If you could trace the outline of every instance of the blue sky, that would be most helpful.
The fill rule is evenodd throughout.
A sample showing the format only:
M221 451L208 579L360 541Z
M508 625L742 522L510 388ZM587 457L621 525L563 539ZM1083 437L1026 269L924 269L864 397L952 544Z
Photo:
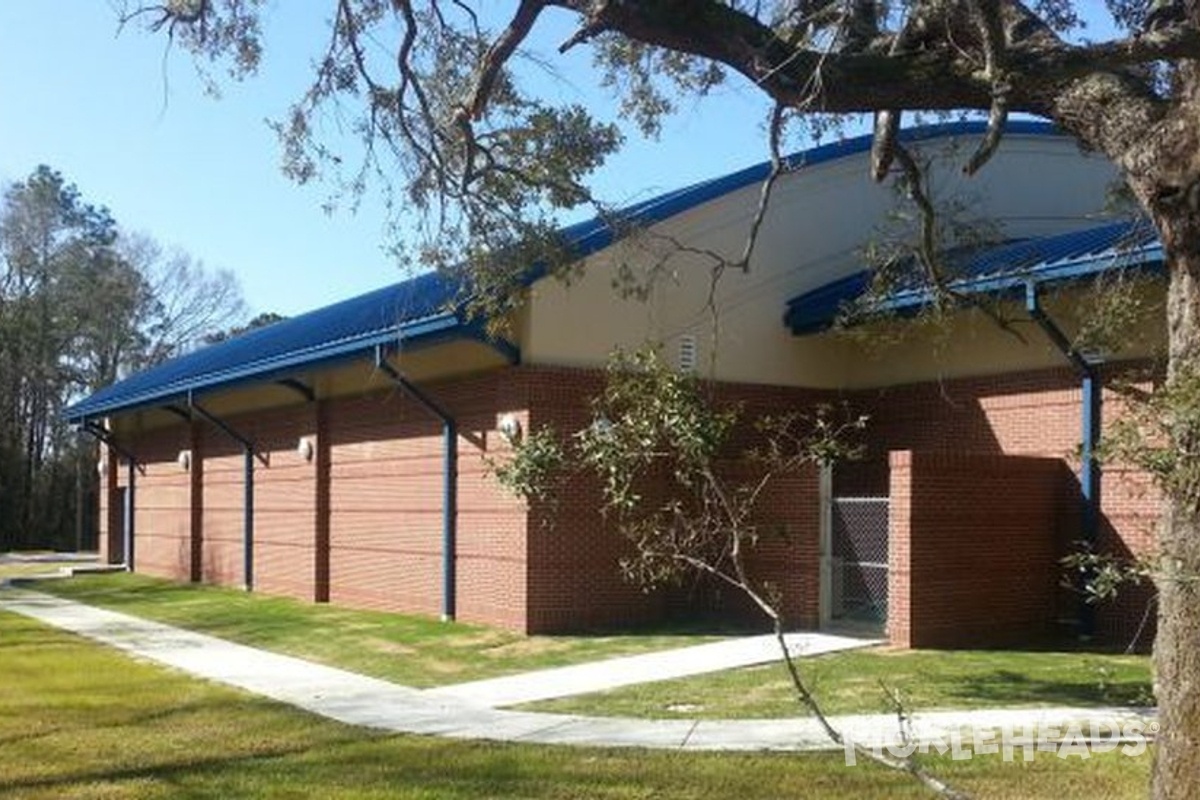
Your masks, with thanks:
M210 266L229 269L239 277L250 307L293 315L400 279L399 266L383 251L385 218L379 204L368 198L356 215L344 210L329 216L322 209L328 187L298 187L280 174L278 145L265 120L280 116L305 87L310 60L324 40L324 4L305 1L271 3L265 60L260 75L243 83L225 82L220 100L206 95L188 54L178 50L164 57L164 39L130 28L117 35L117 15L108 3L91 0L0 1L0 183L20 180L42 162L59 169L91 202L106 205L125 228L147 232L165 245L181 247ZM654 144L635 140L597 179L601 195L613 201L633 200L736 169L766 156L760 128L766 104L751 88L729 87L685 110ZM550 91L584 102L602 102L585 52L565 61L563 79L549 85ZM551 19L543 40L552 47L569 32L567 18Z
M24 178L41 162L59 169L91 202L107 205L123 227L150 234L165 245L181 247L211 267L227 268L237 274L252 310L294 314L390 283L402 277L399 267L386 253L385 219L380 204L369 196L355 215L344 209L330 216L322 210L329 187L294 185L279 172L279 149L266 119L280 117L306 86L311 59L326 40L325 9L334 5L306 0L270 0L265 55L260 75L243 83L225 82L220 100L207 95L187 52L165 53L165 39L131 28L117 36L117 13L103 0L3 0L0 4L0 184ZM712 97L693 102L668 123L659 142L645 142L631 134L627 147L596 178L597 194L611 202L632 201L761 161L766 156L762 125L767 106L762 96L736 77ZM558 97L612 110L614 103L599 90L585 47L562 59L553 50L571 31L572 18L560 12L539 29L540 48L562 72L558 79L538 78L545 90ZM1097 36L1112 33L1102 25L1089 32Z

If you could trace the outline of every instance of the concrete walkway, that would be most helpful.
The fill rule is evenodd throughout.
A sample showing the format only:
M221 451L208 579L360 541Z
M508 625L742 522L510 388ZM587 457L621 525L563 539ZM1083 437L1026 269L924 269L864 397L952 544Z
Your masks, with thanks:
M0 567L7 565L17 565L27 568L15 577L4 577L0 574L0 589L10 585L15 581L23 581L40 579L69 577L76 574L123 571L124 566L101 563L96 553L78 552L46 552L8 552L0 553Z
M812 718L773 720L652 720L592 717L498 710L442 692L422 691L110 611L90 607L35 592L7 590L0 598L0 610L17 613L200 677L259 694L344 723L396 732L474 739L532 743L707 750L837 750ZM966 729L1020 728L1031 736L1040 731L1098 720L1109 726L1137 722L1150 727L1153 710L1120 708L1049 708L915 714L910 732L915 741L944 741ZM893 715L856 715L832 718L835 725L849 738L865 746L896 744L901 740ZM488 702L495 696L481 694Z
M425 691L427 695L457 700L485 707L500 707L601 691L637 684L684 677L780 661L781 656L778 642L773 635L735 638L688 647L605 660L441 687ZM839 636L810 632L799 632L784 635L789 651L794 657L805 657L880 644L880 640Z
M41 551L29 552L19 551L17 552L0 552L0 564L14 563L21 564L60 562L76 562L81 564L98 563L98 557L97 553L83 552L73 552Z

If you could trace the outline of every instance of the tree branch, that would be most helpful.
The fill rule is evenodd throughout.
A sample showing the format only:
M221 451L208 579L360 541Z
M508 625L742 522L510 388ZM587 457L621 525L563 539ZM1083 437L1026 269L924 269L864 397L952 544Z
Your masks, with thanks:
M641 42L713 60L747 77L778 103L830 113L872 113L880 109L946 110L993 109L995 88L970 59L946 40L909 52L827 51L797 46L772 27L731 5L697 0L647 0L637 3L605 3L597 8L593 0L551 0L547 4L569 9L588 19L590 28L614 31ZM1173 58L1200 58L1200 32L1188 27L1172 27L1127 39L1076 47L1060 40L1045 26L1022 24L1035 17L1013 0L998 0L1011 39L1005 49L1010 90L1006 97L1007 110L1051 116L1053 95L1081 77ZM1144 99L1157 99L1143 86ZM819 96L812 97L812 86L820 86Z
M484 56L475 86L463 109L469 120L477 120L481 118L499 73L520 43L527 37L546 3L542 0L522 0L508 26L492 44Z
M963 171L968 175L973 175L988 161L999 147L1007 120L1009 86L1005 70L1006 45L1000 0L971 0L970 8L980 30L982 46L985 60L984 74L992 87L992 98L987 127L982 141L965 166Z

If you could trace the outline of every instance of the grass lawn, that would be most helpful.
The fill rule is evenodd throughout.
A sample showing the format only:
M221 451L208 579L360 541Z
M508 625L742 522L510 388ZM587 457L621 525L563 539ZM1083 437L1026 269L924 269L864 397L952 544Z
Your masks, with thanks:
M118 573L42 582L33 587L78 600L414 686L426 687L618 655L692 644L712 637L678 634L611 636L527 637L484 627L443 623L428 618L336 608L209 586L181 585L142 576ZM888 711L880 684L900 690L911 709L972 708L1018 705L1138 705L1151 703L1150 665L1148 657L1076 652L1022 651L904 651L876 648L805 659L799 662L831 714ZM783 717L801 714L781 663L635 686L602 693L530 704L530 709L604 716L735 718Z
M1152 705L1150 664L1147 656L1071 652L1005 651L915 651L873 648L804 659L798 662L829 714L891 711L881 685L899 690L912 710L1030 705ZM601 693L530 704L524 708L580 714L661 718L761 718L798 716L801 712L782 664L773 664L677 680L638 685Z
M209 586L182 585L128 573L116 573L40 582L31 588L102 607L343 668L415 687L435 686L615 656L689 645L717 638L678 632L652 634L545 637L527 637L493 628L442 622L431 618L339 608Z
M435 798L595 798L615 800L657 798L725 798L777 800L786 797L855 798L928 796L907 777L869 766L845 767L840 755L734 754L722 755L489 744L374 733L333 722L149 664L14 615L0 614L0 798L392 798L428 800ZM1033 763L1004 763L997 755L931 765L981 798L1144 797L1150 759L1111 753L1083 759L1038 754Z

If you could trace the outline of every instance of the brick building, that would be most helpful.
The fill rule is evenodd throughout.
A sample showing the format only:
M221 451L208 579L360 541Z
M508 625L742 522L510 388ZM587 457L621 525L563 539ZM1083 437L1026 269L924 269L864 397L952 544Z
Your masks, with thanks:
M1116 170L1041 124L1014 123L990 167L969 181L960 174L964 154L981 132L971 123L908 131L908 145L931 163L930 191L944 204L963 210L994 244L958 248L955 291L995 299L1019 321L1017 337L968 304L934 331L903 319L930 301L922 291L899 287L882 300L898 316L876 324L904 334L888 346L829 330L841 307L864 290L864 247L888 238L896 194L867 180L868 139L850 139L797 154L776 186L750 271L728 270L715 288L722 335L711 337L711 252L737 259L754 216L766 164L664 195L627 210L638 232L620 239L602 220L565 229L582 263L575 280L533 280L507 339L493 338L454 308L452 289L437 275L422 276L210 346L123 380L70 408L67 416L102 438L101 547L109 559L150 575L235 585L322 602L447 616L532 632L554 632L646 622L700 599L675 593L645 593L621 580L616 563L623 545L596 512L596 487L570 481L552 507L524 503L503 492L487 472L485 458L503 458L513 436L548 423L582 425L611 349L654 340L686 370L698 365L753 413L842 400L870 415L867 461L789 477L764 500L763 514L785 532L754 553L755 568L781 588L791 622L802 627L884 624L895 643L911 646L997 644L1053 632L1081 614L1061 588L1060 558L1082 537L1127 554L1147 551L1158 502L1144 474L1093 463L1090 445L1119 406L1104 381L1121 364L1146 362L1162 343L1161 322L1149 311L1119 352L1082 357L1065 344L1079 324L1078 303L1098 276L1133 270L1154 274L1163 257L1150 232L1105 216L1105 199ZM1112 641L1133 636L1144 599L1126 598L1124 607L1101 610L1093 627ZM616 279L641 285L637 298L613 292Z

